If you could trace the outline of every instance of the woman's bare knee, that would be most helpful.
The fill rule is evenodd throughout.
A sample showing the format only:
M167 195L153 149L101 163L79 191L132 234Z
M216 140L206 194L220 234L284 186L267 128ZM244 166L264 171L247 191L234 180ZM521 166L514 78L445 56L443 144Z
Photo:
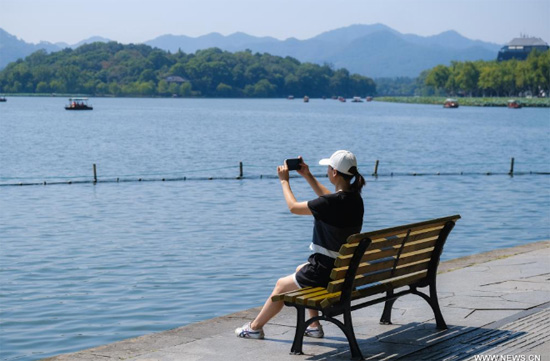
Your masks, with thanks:
M293 274L279 279L278 280L273 291L274 294L277 294L286 292L298 289L298 287L295 283L293 278Z

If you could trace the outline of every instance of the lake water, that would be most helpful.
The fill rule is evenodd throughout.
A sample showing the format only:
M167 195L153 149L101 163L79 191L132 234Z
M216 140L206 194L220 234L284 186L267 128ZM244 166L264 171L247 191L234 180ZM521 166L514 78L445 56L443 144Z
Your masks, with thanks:
M461 108L369 102L359 104L313 99L307 104L297 100L93 99L93 112L65 112L65 98L10 98L0 105L0 360L33 360L167 329L261 305L280 276L289 274L307 258L313 219L288 213L276 175L276 166L286 158L302 155L319 177L327 171L315 163L338 149L351 149L358 157L360 170L366 177L364 231L455 214L463 216L449 238L442 256L443 260L550 238L550 176L537 173L550 171L550 109ZM300 177L290 181L298 200L310 200L315 196ZM92 163L97 165L98 184L92 184ZM515 177L508 176L511 157L515 157ZM376 159L380 161L377 178L371 176ZM239 162L243 162L244 179L238 180ZM44 183L48 185L14 186L8 184Z

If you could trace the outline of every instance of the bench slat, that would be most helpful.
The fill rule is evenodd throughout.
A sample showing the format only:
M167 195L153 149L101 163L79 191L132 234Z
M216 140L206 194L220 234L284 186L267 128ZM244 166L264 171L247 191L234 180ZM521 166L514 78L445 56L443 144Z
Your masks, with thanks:
M317 296L318 297L308 299L307 302L307 306L312 307L321 307L321 303L325 300L327 299L331 299L336 300L330 304L333 304L340 299L341 293L340 291L332 293L327 292L323 295Z
M380 252L387 248L391 247L400 246L403 240L407 235L407 231L393 237L388 237L372 239L372 241L367 250L366 254L372 254L375 258L378 251ZM439 235L444 225L440 225L435 227L431 227L426 229L411 231L407 242L412 242ZM359 243L347 243L342 245L339 251L340 255L352 255Z
M427 274L427 269L414 274L410 274L401 278L394 278L370 285L370 286L363 289L352 292L352 300L368 297L376 294L381 293L401 287L409 285L425 278ZM341 292L337 292L335 293L329 293L323 300L319 300L314 307L320 307L325 308L339 301Z
M430 262L430 258L422 257L422 259L397 267L392 277L398 277L424 270L427 270ZM357 275L354 281L354 287L358 287L387 279L392 275L392 269L388 269L378 273L366 275L363 274ZM338 280L330 283L327 287L328 292L337 292L342 290L344 280Z
M429 248L434 246L438 238L438 235L428 238L408 243L403 247L402 253L408 253L419 250ZM401 247L396 245L389 249L386 249L382 251L378 251L377 253L365 253L361 260L361 263L392 257L394 260L400 248ZM347 268L351 261L352 255L348 256L339 256L335 261L335 267L339 270L343 268ZM338 279L334 273L335 278L331 272L331 279ZM342 276L339 272L338 276Z
M393 289L409 285L423 279L426 275L428 271L421 271L415 274L411 274L404 277L397 277L380 282L371 284L364 288L353 292L352 295L352 300L371 296L380 293L385 292L390 289ZM317 308L325 308L340 301L341 292L335 292L329 293L328 291L324 294L307 299L307 306Z
M445 217L428 221L415 223L406 225L400 226L384 229L358 234L353 235L348 238L347 243L356 243L365 238L370 238L370 239L387 237L410 229L420 230L444 224L450 221L456 222L457 220L461 218L460 215L452 215L454 216Z
M358 290L352 293L352 300L370 296L378 293L385 292L390 289L393 290L402 287L410 285L419 281L425 278L427 274L427 270L424 270L417 273L409 274L405 276L397 277L387 280L381 281L379 285L376 285L372 287L367 287L363 289Z
M311 299L319 297L323 297L327 294L327 290L325 288L321 288L316 292L308 293L308 294L296 297L295 301L293 302L299 305L306 305L307 301Z
M275 302L284 300L286 296L286 298L291 299L296 296L310 292L313 292L314 288L312 287L305 287L300 289L291 291L284 293L272 296L272 301Z
M372 264L360 264L356 273L356 278L360 275L363 277L373 276L379 273L393 270L395 259L390 259L389 261L377 263L374 268ZM430 261L433 247L430 248L408 253L402 254L396 265L396 269L405 267L408 265L417 263L419 261L426 260ZM340 277L330 282L329 285L334 284L343 284L345 277ZM338 273L347 272L347 267L343 268L333 269L334 274Z

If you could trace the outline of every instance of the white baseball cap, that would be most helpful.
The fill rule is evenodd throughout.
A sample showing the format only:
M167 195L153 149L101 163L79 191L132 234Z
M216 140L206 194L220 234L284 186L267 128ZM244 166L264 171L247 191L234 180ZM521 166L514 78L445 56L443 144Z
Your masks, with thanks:
M348 151L344 150L339 150L332 154L331 158L326 158L319 161L319 165L326 165L330 166L340 172L347 175L354 175L349 171L353 167L357 167L357 162L356 158L354 154Z

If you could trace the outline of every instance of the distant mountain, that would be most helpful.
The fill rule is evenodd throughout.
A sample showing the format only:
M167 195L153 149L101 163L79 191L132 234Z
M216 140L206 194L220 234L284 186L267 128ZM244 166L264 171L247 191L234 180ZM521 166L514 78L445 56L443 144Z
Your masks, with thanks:
M455 33L458 37L452 36L457 42L449 40L449 34L444 33L433 37L424 38L417 36L405 35L391 31L379 31L354 40L337 52L327 56L323 61L331 63L336 67L345 67L352 72L367 74L374 78L403 76L416 77L424 70L431 68L439 64L449 65L453 60L460 61L473 60L494 60L500 46L493 44L481 45L474 41L469 46L465 43L469 40Z
M7 64L20 58L23 58L32 53L40 49L44 49L51 52L59 50L58 46L54 44L46 42L41 42L38 44L30 44L18 39L14 36L1 29L0 30L0 69L3 69Z
M438 46L455 49L465 49L473 47L480 47L497 52L499 51L502 45L495 44L476 40L471 40L464 37L454 30L450 30L436 35L426 37L410 34L400 35L406 40L420 45L431 46Z
M85 44L88 44L96 42L101 42L106 43L111 41L110 39L98 36L94 36L87 39L81 41L75 44L71 45L69 45L65 44L64 48L69 47L73 48L73 49Z
M354 25L325 32L310 39L302 40L291 38L282 41L272 38L261 38L239 33L226 36L214 33L195 38L184 36L165 35L146 42L149 45L173 52L179 50L188 53L192 53L199 49L214 47L229 51L235 51L249 49L255 52L267 53L280 56L291 56L303 62L311 62L319 64L328 63L338 68L343 67L351 71L370 77L396 77L400 76L417 77L422 71L440 64L448 65L451 61L480 60L495 60L501 45L466 38L455 31L447 31L437 35L425 37L412 34L403 34L383 24Z
M320 41L324 41L334 43L348 43L353 41L359 38L378 32L387 31L396 34L400 34L400 33L383 24L363 25L359 25L354 25L325 32L313 38L314 39Z
M375 78L381 77L418 76L422 71L440 64L448 65L451 61L482 60L495 60L501 45L466 38L455 31L447 31L437 35L424 37L412 34L403 34L383 24L354 25L325 32L309 39L303 40L292 38L281 40L270 37L257 37L238 32L227 36L216 33L212 33L197 37L190 37L182 35L163 35L145 42L145 44L174 53L180 50L186 53L194 53L198 50L214 47L233 52L249 49L255 52L267 53L280 56L291 56L302 62L310 62L318 64L328 63L337 68L346 68L352 72ZM35 51L42 48L48 51L56 51L70 45L49 43L29 44L0 29L0 70L10 62L26 56ZM105 42L110 40L104 38L92 37L71 46L76 47L82 44L97 41Z
M66 43L52 43L43 41L37 44L28 43L12 35L0 28L0 70L4 68L9 63L25 57L42 48L48 52L53 52L61 50L65 48L76 48L84 44L100 41L103 42L107 42L111 40L99 37L93 37L79 42L73 45L70 45Z
M224 50L231 51L245 50L249 46L253 44L273 44L280 41L270 37L255 37L241 32L237 32L228 36L224 36L218 33L212 33L194 38L183 35L163 35L149 41L145 42L145 44L175 53L180 50L186 53L194 53L198 50L216 47Z

